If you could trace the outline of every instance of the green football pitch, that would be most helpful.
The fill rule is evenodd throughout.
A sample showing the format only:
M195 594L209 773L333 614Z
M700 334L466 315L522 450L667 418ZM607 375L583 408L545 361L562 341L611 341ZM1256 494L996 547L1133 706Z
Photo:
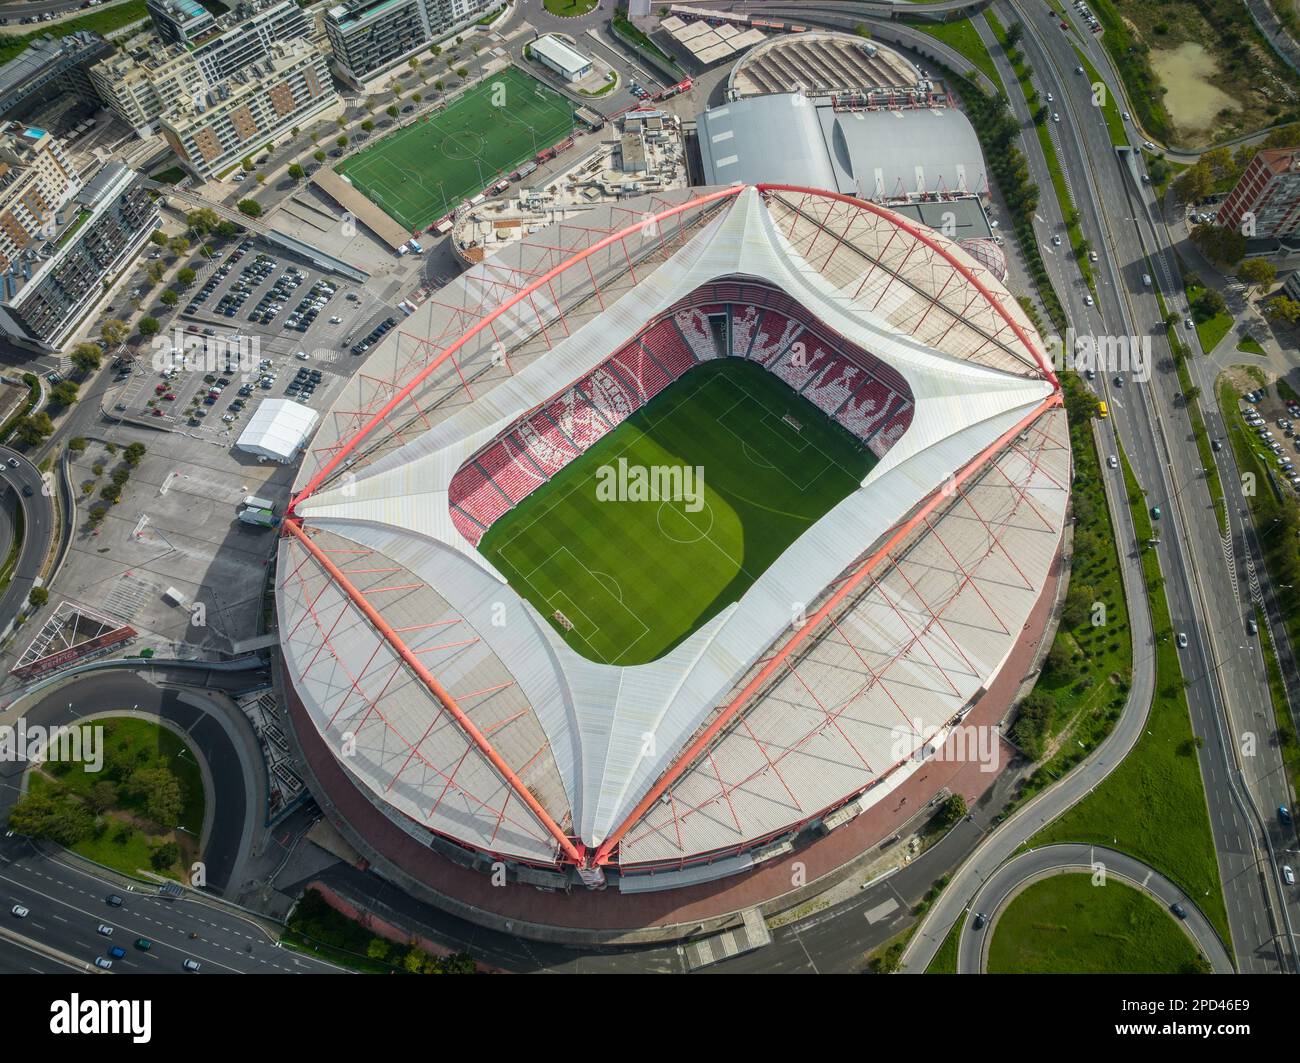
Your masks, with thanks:
M577 652L594 661L625 666L653 662L738 598L793 541L858 486L877 460L854 436L761 367L739 359L722 359L694 367L490 527L478 548L521 596L530 602ZM635 500L635 471L664 469L701 468L702 491L684 490L672 500ZM631 487L610 500L611 478L621 466L630 472L618 481Z
M335 167L357 189L404 227L413 231L424 228L507 172L568 136L573 129L573 103L515 67L508 67L471 89L449 105L389 135Z

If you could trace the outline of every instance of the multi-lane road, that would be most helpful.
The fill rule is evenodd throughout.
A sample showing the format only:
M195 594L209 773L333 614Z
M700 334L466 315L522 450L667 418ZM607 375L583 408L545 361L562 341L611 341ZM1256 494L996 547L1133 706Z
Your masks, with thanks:
M12 491L11 499L0 501L0 505L10 505L8 525L12 531L16 528L18 511L22 512L23 540L9 583L0 597L0 632L6 631L25 603L45 561L54 533L55 510L42 473L24 455L5 447L0 447L0 477ZM11 540L7 538L0 544L0 554L8 555Z

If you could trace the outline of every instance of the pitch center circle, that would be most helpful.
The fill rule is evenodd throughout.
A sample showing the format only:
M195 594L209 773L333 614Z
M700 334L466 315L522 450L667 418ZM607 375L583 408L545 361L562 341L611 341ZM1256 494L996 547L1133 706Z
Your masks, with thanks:
M706 538L712 529L715 519L711 504L705 501L703 509L695 513L687 512L679 502L663 501L657 512L657 524L660 531L668 540L681 544L690 544L698 542Z
M448 158L454 160L466 160L482 156L486 146L486 138L481 134L471 130L462 130L448 135L443 141L442 148L444 155Z

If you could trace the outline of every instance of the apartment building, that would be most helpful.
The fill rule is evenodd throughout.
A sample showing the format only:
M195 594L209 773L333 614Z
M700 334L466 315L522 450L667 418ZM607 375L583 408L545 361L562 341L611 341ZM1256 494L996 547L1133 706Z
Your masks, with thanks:
M21 252L56 229L58 213L80 188L80 178L56 138L48 132L16 123L7 123L0 131L0 270L7 270L19 257Z
M1282 239L1300 234L1300 148L1263 149L1255 155L1219 209L1216 222L1221 226L1239 230L1250 239Z
M323 54L303 40L272 44L269 55L210 88L198 98L181 102L161 118L161 131L178 158L191 172L203 179L224 174L245 157L258 152L284 134L335 104L337 99Z
M328 10L323 21L332 52L334 71L341 79L358 88L376 79L428 46L466 27L489 12L502 6L504 0L346 0L341 4Z
M88 313L107 298L112 286L137 256L153 230L160 224L159 208L145 187L143 177L120 163L108 162L56 212L56 224L18 252L0 273L0 330L17 345L45 351L61 350Z
M194 0L147 0L156 28L131 38L120 53L92 67L91 75L97 94L120 119L142 136L158 131L161 117L184 104L201 100L205 94L269 56L273 46L284 41L306 41L312 32L309 17L293 0L243 0L219 20L200 8L206 20L191 10Z

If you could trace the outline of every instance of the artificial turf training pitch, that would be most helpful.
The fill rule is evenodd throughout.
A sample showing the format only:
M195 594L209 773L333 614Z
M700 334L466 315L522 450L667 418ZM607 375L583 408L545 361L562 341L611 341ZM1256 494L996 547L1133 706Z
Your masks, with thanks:
M629 666L656 660L742 595L785 548L860 484L877 460L853 435L758 364L723 358L694 367L491 526L478 547L520 595L530 602L577 652L596 662ZM625 470L702 467L703 492L684 491L673 500L632 500L634 488L608 500L622 458Z
M508 67L472 88L444 108L386 136L335 167L357 189L406 229L417 232L448 213L452 208L540 152L566 138L573 131L573 103L515 67Z

